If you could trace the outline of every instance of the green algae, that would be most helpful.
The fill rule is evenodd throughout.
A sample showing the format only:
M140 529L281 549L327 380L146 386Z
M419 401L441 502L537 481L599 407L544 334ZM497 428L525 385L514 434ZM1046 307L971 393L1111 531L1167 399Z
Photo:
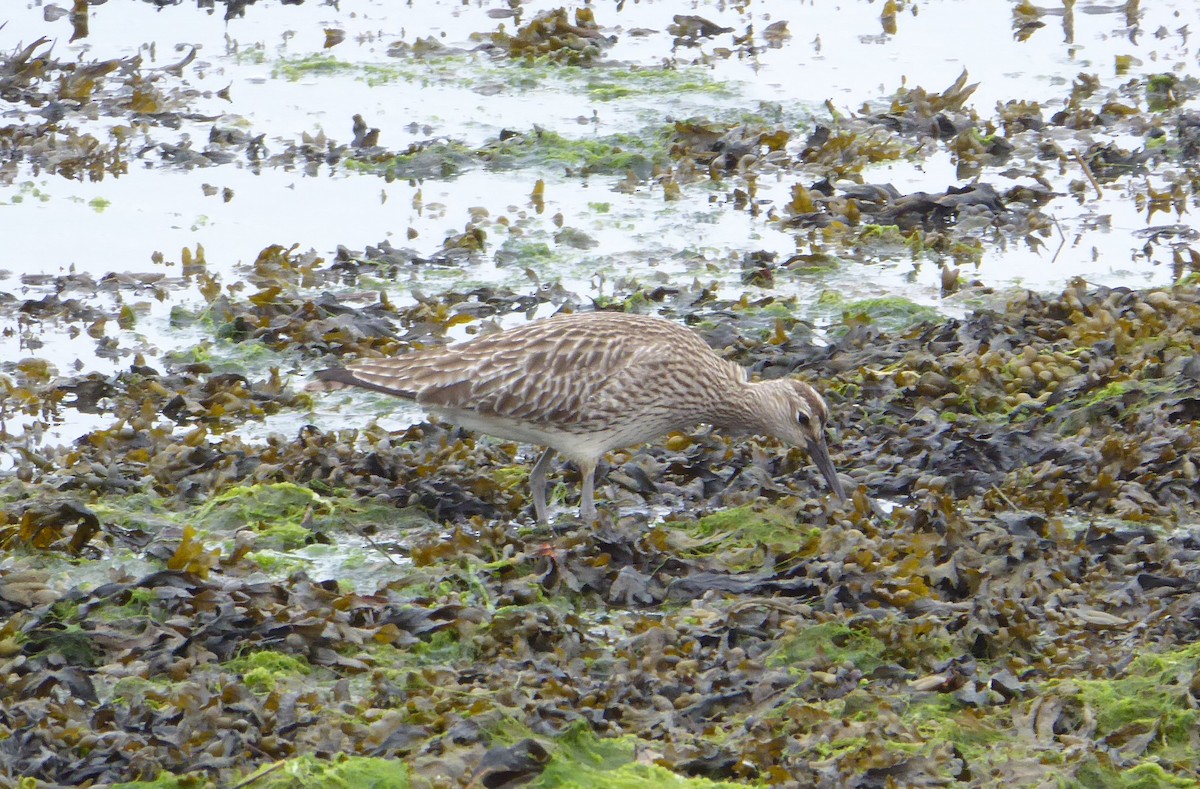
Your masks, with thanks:
M669 98L685 95L732 98L740 94L737 84L715 80L703 68L641 68L633 66L608 65L598 68L558 62L549 57L526 58L516 62L493 63L449 50L440 50L388 63L352 63L322 52L279 60L272 66L272 77L294 82L306 79L348 75L372 87L400 83L458 88L473 91L522 93L540 90L559 90L574 95L585 94L593 101L614 102L619 100ZM748 114L749 118L758 118L773 113Z
M703 778L685 778L659 765L639 760L638 755L655 744L630 736L615 738L599 738L586 725L576 724L554 740L535 738L550 752L550 758L541 774L528 785L539 789L637 789L648 786L684 789L732 789L746 785L732 782L718 782ZM510 745L530 736L529 730L516 720L508 719L492 732L496 743Z
M89 666L96 665L98 656L92 633L69 619L75 619L79 611L77 606L57 602L54 607L54 614L51 618L60 622L54 630L28 635L25 647L37 651L45 650L57 652L65 660L74 665Z
M1075 778L1063 781L1061 785L1064 789L1197 789L1200 785L1200 780L1180 776L1169 773L1156 763L1145 763L1123 770L1104 764L1093 758L1080 767Z
M246 558L254 563L264 571L276 576L286 575L293 572L310 570L312 564L311 560L291 554L275 552L268 550L257 550L247 553Z
M225 666L230 670L242 675L242 682L253 692L264 694L274 692L281 681L309 676L314 672L307 660L302 657L269 651L253 652L230 661Z
M217 340L204 340L192 346L176 349L163 354L164 361L179 367L206 365L214 373L231 373L249 376L258 371L264 371L271 367L280 365L286 358L262 343L244 342L244 328L232 322L219 322L210 310L189 314L185 311L172 311L171 324L178 327L195 326L210 328Z
M684 789L743 789L745 784L729 782L718 782L700 777L685 778L658 765L627 762L615 768L584 762L569 762L552 760L538 780L529 785L534 787L566 789L641 789L648 786ZM633 758L631 747L629 759Z
M334 75L351 73L361 71L359 66L339 60L331 55L320 53L314 53L300 57L280 60L272 67L272 76L276 78L283 78L289 81L296 81L314 75Z
M213 532L230 532L249 527L258 534L260 547L287 549L307 545L318 532L336 531L383 522L393 524L406 519L396 509L372 502L319 494L309 488L284 482L233 487L200 506L192 516L197 524Z
M19 204L24 202L27 197L31 198L43 203L47 202L51 199L51 195L32 181L24 181L17 185L18 193L13 195L6 200L0 200L0 205L11 204Z
M504 467L499 467L492 471L492 478L499 488L508 490L519 489L528 482L529 474L529 468L525 466L506 466Z
M407 686L410 681L420 683L420 675L413 670L437 666L452 666L470 662L476 659L479 653L478 644L452 628L445 628L421 637L419 640L399 646L378 644L364 646L364 654L369 655L377 669L400 685Z
M452 629L438 630L426 638L402 650L401 662L405 665L412 666L439 665L452 665L460 661L469 661L474 659L478 653L477 646L468 639L461 637L459 633Z
M111 789L208 789L214 785L201 774L179 776L166 772L162 772L152 781L137 781L113 784ZM37 783L28 784L28 789L35 789ZM26 789L26 785L22 784L22 789Z
M1021 705L1041 704L1052 709L1059 699L1067 702L1057 725L1069 733L1076 724L1096 727L1089 739L1109 741L1117 748L1129 737L1147 737L1145 751L1126 754L1121 766L1089 757L1059 776L1060 786L1093 789L1116 787L1123 789L1165 789L1177 787L1200 787L1200 783L1181 766L1196 764L1200 758L1195 737L1199 714L1190 702L1190 683L1200 667L1200 645L1193 644L1178 650L1137 655L1123 675L1112 679L1052 680L1029 689L1029 700ZM916 730L927 744L949 743L973 765L999 764L1017 759L1034 758L1047 765L1058 763L1044 746L1013 725L1015 716L1005 707L973 707L944 694L930 694L907 706L902 719Z
M152 590L143 588L130 589L126 602L120 605L102 606L95 615L106 621L114 621L133 618L152 616L154 612L154 603L157 599L156 595Z
M493 169L545 168L558 167L578 172L595 173L622 173L628 170L648 171L654 163L665 164L667 132L662 128L642 135L624 133L604 136L572 139L548 130L535 130L531 133L519 134L493 144L479 152L479 156Z
M1099 733L1108 735L1131 726L1156 730L1156 748L1168 752L1178 749L1195 750L1196 744L1192 739L1200 717L1200 712L1195 709L1190 683L1200 670L1200 644L1192 644L1180 650L1170 652L1142 654L1133 661L1123 678L1104 680L1079 679L1066 682L1060 689L1069 694L1072 684L1077 690L1077 698L1094 710Z
M779 639L768 661L768 665L775 667L809 668L817 666L832 666L849 662L866 674L883 664L885 644L864 630L852 628L838 621L814 625Z
M175 502L141 493L124 497L108 496L91 507L100 519L124 530L154 534L188 525L203 530L207 540L230 538L246 529L254 534L250 543L227 542L222 551L231 555L240 543L245 558L277 578L298 571L317 572L350 585L369 580L387 558L363 534L385 525L390 532L415 532L435 525L422 513L346 496L346 491L332 490L322 494L289 482L234 487L198 505L181 507ZM122 610L129 614L148 613L137 595L132 595ZM123 563L131 567L140 563L138 557L132 555ZM393 560L397 573L403 568Z
M624 133L595 137L570 138L553 131L536 128L475 148L452 140L415 144L405 151L393 154L349 154L342 162L345 167L354 171L379 173L388 179L450 178L479 163L493 170L534 169L540 171L559 169L574 173L623 173L627 171L649 173L653 167L667 163L671 127L653 126L639 133Z
M136 493L125 496L109 495L89 505L93 512L107 523L118 526L124 529L144 531L153 533L178 524L178 512L171 509L167 499L151 493Z
M381 174L388 180L402 180L436 178L451 178L471 166L478 158L477 152L462 143L454 141L435 141L427 144L415 145L398 154L363 158L357 155L348 156L341 162L346 168L354 171L375 172Z
M309 675L314 670L305 658L289 654L265 650L250 653L229 661L224 665L232 671L243 673L257 669L265 670L277 675Z
M409 768L403 762L387 759L339 754L329 759L307 755L266 766L248 775L240 784L261 789L406 789L410 786ZM158 789L153 785L147 786L131 785L126 789Z
M584 79L586 92L593 100L605 102L640 96L673 96L686 93L719 97L728 97L736 95L735 86L714 80L700 69L579 69L575 67L565 67L559 71L558 77L571 80Z
M545 242L511 235L502 242L496 252L495 256L497 263L502 265L517 264L524 266L541 265L553 263L558 257L554 250Z
M968 707L953 697L943 694L932 694L907 706L902 717L905 723L914 727L926 742L933 744L944 742L950 743L971 762L986 761L995 755L998 749L1003 748L1002 753L1012 756L1023 747L1006 727L1006 717L1002 712Z
M925 322L935 322L941 320L941 314L934 308L917 304L903 297L884 297L847 303L842 306L842 320L845 326L840 328L843 333L851 326L857 324L875 325L886 332L900 332L912 326ZM836 297L825 298L823 293L822 306L832 306L831 302L836 302Z
M196 514L197 521L212 531L235 531L240 528L251 527L265 539L268 546L284 548L295 548L305 544L311 539L314 529L305 523L306 516L331 512L329 504L312 490L290 483L273 484L235 487L217 496L202 506Z
M359 68L358 79L372 87L398 83L415 83L423 85L452 84L462 84L467 81L463 69L470 62L467 58L453 54L441 53L434 55L426 55L411 64L364 64Z
M410 786L409 767L401 761L380 758L338 754L330 758L305 755L261 767L246 776L238 785L245 786L253 785L257 789L406 789ZM175 775L164 771L151 781L137 781L113 784L113 789L199 789L216 786L200 774Z
M739 302L734 305L734 310L739 314L747 317L768 318L789 321L794 320L799 308L795 298L773 299L765 303L747 303ZM749 296L744 296L745 301Z
M256 781L255 786L264 789L290 789L302 787L324 787L354 789L406 789L410 784L408 768L402 763L388 759L342 755L330 760L322 760L312 756L303 756L286 763L280 774L268 775Z
M769 509L757 511L750 506L743 506L720 511L706 515L696 522L694 526L687 530L697 538L720 537L723 549L753 544L779 546L799 550L810 546L813 540L820 537L819 529L798 528L794 515L781 509Z
M781 555L808 555L818 548L820 537L820 530L798 526L794 514L780 508L753 509L750 505L709 513L696 521L680 520L670 521L650 535L651 540L682 556L693 557L719 557L722 565L740 571L761 566L765 550Z

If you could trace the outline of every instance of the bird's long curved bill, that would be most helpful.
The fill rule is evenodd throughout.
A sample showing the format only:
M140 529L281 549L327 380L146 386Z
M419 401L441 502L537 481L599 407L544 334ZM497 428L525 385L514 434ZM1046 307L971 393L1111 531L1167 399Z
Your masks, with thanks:
M823 437L808 441L808 451L811 458L833 491L843 502L847 501L847 497L833 464L825 441Z

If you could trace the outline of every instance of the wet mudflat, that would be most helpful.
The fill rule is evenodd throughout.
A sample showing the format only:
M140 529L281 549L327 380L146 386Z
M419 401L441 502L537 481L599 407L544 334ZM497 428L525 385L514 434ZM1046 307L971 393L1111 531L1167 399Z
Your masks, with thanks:
M863 65L950 11L943 4L856 4L818 41L782 8L629 9L435 5L420 19L361 8L232 4L127 11L154 27L158 47L122 52L110 6L38 7L0 63L0 172L13 248L3 281L3 497L0 509L0 782L29 785L417 785L1161 786L1198 786L1200 352L1195 211L1200 135L1190 8L999 6L1004 51L1029 52L1028 65L946 61L921 83ZM555 469L556 528L533 528L527 489L530 448L478 437L376 396L304 393L310 371L349 358L439 344L562 310L621 309L672 317L763 378L799 373L831 403L831 452L855 493L839 506L801 451L699 429L607 456L598 529L574 527L575 471ZM830 92L805 94L778 66L803 52ZM829 50L855 25L859 56ZM196 24L190 44L172 29L170 19Z

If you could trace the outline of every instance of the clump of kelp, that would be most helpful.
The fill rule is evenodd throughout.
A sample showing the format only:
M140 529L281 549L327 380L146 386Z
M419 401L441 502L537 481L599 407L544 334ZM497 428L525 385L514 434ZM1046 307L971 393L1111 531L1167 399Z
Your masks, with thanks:
M491 35L491 44L509 57L531 61L541 58L560 64L581 65L593 63L601 58L603 49L612 42L600 31L591 8L576 8L572 19L565 8L554 9L539 14L527 24L519 27L511 35L502 29Z
M127 173L129 159L148 153L134 148L135 127L178 128L184 120L197 119L188 107L197 97L196 91L184 88L171 79L196 58L194 49L179 62L157 69L144 69L140 57L87 62L68 62L54 57L52 42L42 37L24 47L0 57L0 95L17 107L30 110L20 121L0 128L0 181L10 183L17 174L19 164L31 165L34 173L47 172L74 179L97 181ZM96 115L126 120L107 136L96 136L85 128ZM160 151L164 159L185 157L186 147L164 143Z
M834 329L818 343L800 304L776 297L721 299L702 286L625 286L595 301L558 287L460 289L397 305L377 289L381 279L488 253L483 213L435 254L382 245L324 260L272 245L228 286L189 250L179 268L202 302L172 312L174 326L204 328L215 340L150 361L125 334L139 319L130 294L162 295L181 286L157 277L62 275L25 283L54 293L0 301L33 351L41 327L55 325L122 366L114 375L74 371L38 358L6 360L0 368L0 426L14 466L0 491L0 782L34 784L490 786L747 784L821 787L910 785L1197 786L1200 538L1196 523L1200 366L1195 278L1153 291L1072 285L1055 297L1022 292L961 319L942 319L903 303L822 301ZM205 120L186 110L197 95L135 60L64 63L43 40L0 60L0 93L29 114L0 132L0 179L27 167L71 178L118 176L132 156L174 167L302 165L309 173L342 162L389 177L440 177L469 166L516 167L541 156L571 174L629 171L620 191L657 183L668 200L701 181L729 205L785 227L812 246L786 262L752 251L743 262L744 281L760 285L873 242L968 260L986 242L1045 245L1053 222L1039 211L1069 169L1076 199L1132 174L1156 176L1158 187L1133 188L1139 210L1182 212L1195 181L1200 121L1178 105L1194 89L1186 78L1132 79L1113 92L1083 73L1053 115L1032 102L1007 102L989 122L970 109L967 74L941 92L903 88L887 103L797 126L767 108L750 118L671 120L647 142L607 138L585 144L535 130L476 148L438 137L392 153L362 121L347 144L317 133L283 145L223 121L204 135L132 148L122 128L104 141L85 131L88 117L118 117L158 131ZM854 484L849 505L833 503L802 451L699 429L608 455L600 529L574 531L568 515L553 533L530 528L526 453L431 420L400 430L328 427L339 397L301 394L302 372L352 356L404 352L549 308L651 311L692 326L716 349L763 377L802 374L830 399L835 463ZM490 53L524 63L595 64L607 41L591 18L559 10L488 38ZM872 163L919 158L945 147L966 183L910 194L866 180ZM1147 247L1169 247L1177 279L1198 265L1193 233L1181 225L1146 229ZM70 447L38 442L37 433L71 408L100 422ZM669 28L680 54L734 31L684 15ZM304 428L257 439L242 428L282 414L303 415ZM787 199L773 206L757 189L761 177L783 178ZM579 486L567 467L554 499L569 513ZM1144 142L1133 150L1078 135L1096 129ZM6 432L20 416L36 427L22 438ZM726 57L754 45L740 30ZM1008 187L982 173L1003 166Z
M1200 453L1200 299L1193 285L1141 291L1073 285L1054 298L1019 291L1004 306L882 330L867 305L846 307L845 330L824 347L784 299L722 301L703 288L638 289L604 307L655 312L692 326L717 350L765 377L798 373L819 384L831 402L833 458L856 488L846 507L829 500L802 452L700 429L609 455L601 528L549 533L527 528L526 462L519 448L427 421L393 434L373 426L333 431L314 421L295 436L253 441L220 427L310 402L277 380L263 384L169 366L153 375L141 366L104 382L116 423L62 449L45 448L5 490L0 533L8 557L0 584L0 775L66 785L188 775L211 782L360 773L395 786L661 782L670 778L801 786L973 783L1187 786L1196 782L1200 540L1194 521ZM256 291L239 296L214 287L205 317L227 343L317 363L445 341L449 329L525 312L550 299L566 310L595 307L566 291L446 293L403 307L363 294L357 304L310 288L356 276L347 260L324 269L310 256L270 247L246 273ZM352 586L309 577L340 541ZM85 586L63 581L63 567L91 556L110 567ZM29 383L29 398L79 384L68 377ZM884 516L868 497L895 503Z

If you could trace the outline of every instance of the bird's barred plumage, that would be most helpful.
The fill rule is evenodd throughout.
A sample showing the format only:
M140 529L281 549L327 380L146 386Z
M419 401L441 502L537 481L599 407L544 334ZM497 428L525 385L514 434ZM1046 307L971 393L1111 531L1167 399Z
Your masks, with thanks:
M806 447L836 493L845 498L823 442L828 412L823 398L807 384L792 378L752 384L743 367L721 358L692 331L667 319L619 313L600 312L557 316L453 345L387 357L356 360L344 367L320 371L312 388L320 391L355 386L409 399L467 428L496 436L549 447L530 476L538 519L545 520L544 480L550 452L558 451L580 466L585 479L581 511L586 519L594 519L591 492L594 467L605 451L648 441L670 431L705 423L736 432L770 435Z

